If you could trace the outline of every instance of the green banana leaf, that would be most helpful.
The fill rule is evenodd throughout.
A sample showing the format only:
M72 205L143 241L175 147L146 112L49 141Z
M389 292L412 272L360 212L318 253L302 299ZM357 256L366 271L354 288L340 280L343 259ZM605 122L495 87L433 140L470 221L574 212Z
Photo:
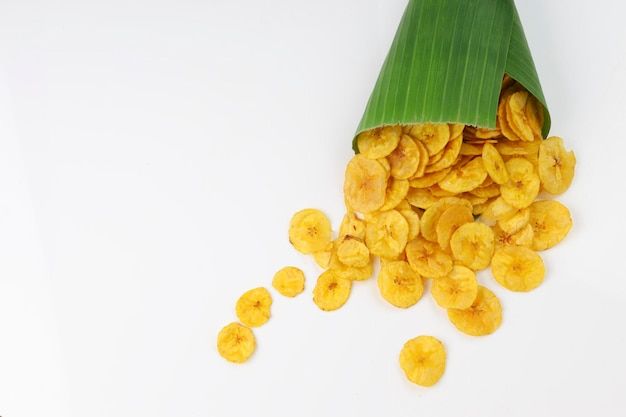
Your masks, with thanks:
M438 123L458 123L495 129L497 108L502 79L506 73L521 84L543 104L544 110L543 136L547 136L550 129L550 118L535 66L524 33L520 19L513 0L409 0L391 47L369 100L355 136L364 131L385 125L433 122ZM355 139L352 147L358 152Z

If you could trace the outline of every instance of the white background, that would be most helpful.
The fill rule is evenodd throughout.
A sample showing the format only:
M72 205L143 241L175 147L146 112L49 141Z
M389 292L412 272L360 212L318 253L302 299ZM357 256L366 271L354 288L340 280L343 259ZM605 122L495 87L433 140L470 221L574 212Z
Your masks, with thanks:
M407 311L392 308L379 298L374 280L356 284L348 304L336 313L322 313L311 303L311 291L318 269L289 246L285 232L291 213L308 206L323 208L337 226L342 215L342 171L351 154L350 141L404 8L406 0L348 0L68 1L0 0L0 413L1 417L270 416L551 416L626 415L622 394L626 376L625 170L626 136L626 30L622 0L517 0L519 10L553 117L553 134L562 135L578 156L577 178L562 200L571 209L575 228L561 245L542 254L549 271L545 283L531 294L514 294L496 286L487 272L479 278L503 300L504 322L496 334L473 339L456 332L429 296ZM288 263L304 268L308 279L306 292L294 300L275 295L271 321L255 331L259 346L252 360L241 367L219 358L214 343L219 328L235 319L234 303L243 290L269 285L274 271ZM437 387L426 389L407 383L397 363L398 352L407 338L429 333L443 340L448 350L447 371Z

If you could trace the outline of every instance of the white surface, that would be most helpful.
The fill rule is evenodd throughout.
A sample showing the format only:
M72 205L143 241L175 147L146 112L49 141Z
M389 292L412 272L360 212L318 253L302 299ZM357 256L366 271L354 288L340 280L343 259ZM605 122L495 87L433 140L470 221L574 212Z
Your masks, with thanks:
M356 285L347 306L335 313L322 313L310 301L316 270L311 260L295 253L286 240L286 225L293 211L310 206L323 208L337 225L342 213L342 170L350 154L350 138L363 109L406 2L402 0L236 1L62 1L3 0L0 4L0 415L4 417L267 416L552 416L625 415L626 407L621 399L626 371L626 278L623 250L625 228L624 201L626 30L621 19L626 11L621 1L518 0L518 6L552 112L554 134L563 135L578 157L577 177L570 191L560 199L570 207L576 224L565 242L542 255L549 271L545 284L531 294L513 294L497 287L486 273L480 279L500 295L505 309L503 327L491 337L475 339L458 334L428 296L407 312L389 307L378 296L374 280ZM308 277L306 293L294 300L275 296L272 321L256 331L259 349L246 366L232 366L217 355L214 338L221 327L234 319L234 302L245 289L270 284L273 271L288 263L303 267ZM444 340L449 354L447 373L436 387L426 390L407 383L396 362L403 341L420 334L432 334Z

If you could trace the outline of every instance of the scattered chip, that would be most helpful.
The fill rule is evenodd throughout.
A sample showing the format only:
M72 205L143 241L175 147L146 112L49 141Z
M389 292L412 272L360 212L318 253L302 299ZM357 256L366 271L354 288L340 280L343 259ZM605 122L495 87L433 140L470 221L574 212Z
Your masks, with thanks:
M538 161L539 169L539 176L543 187L548 193L555 194L560 194L566 191L569 187L573 179L576 162L576 158L573 151L566 151L561 138L557 137L551 137L541 142L539 150L539 157Z
M440 307L445 308L465 309L470 307L475 300L478 290L478 283L474 272L470 269L461 265L455 265L448 275L433 280L431 290L432 296Z
M457 138L450 140L444 149L443 153L440 159L426 167L425 173L430 173L444 169L450 167L454 163L457 158L459 154L463 139L462 136L457 137Z
M411 267L421 275L428 278L435 278L444 276L452 270L453 264L452 259L449 254L439 247L438 243L430 242L419 236L407 244L406 249L406 253L407 259Z
M360 153L367 158L372 159L377 159L385 157L391 153L397 146L400 140L402 130L400 126L387 126L363 132L357 136L357 145Z
M426 210L421 218L421 222L420 229L423 237L433 242L438 242L436 228L440 217L443 213L446 210L453 205L467 205L471 210L471 204L467 200L455 197L441 198Z
M542 283L545 275L545 269L544 264L540 256L535 252L527 247L519 246L504 246L495 251L491 264L492 273L497 282L504 287L512 291L521 292L526 292L534 289Z
M511 245L531 247L532 246L534 233L532 228L530 224L528 224L520 230L512 234L508 233L503 230L496 224L492 229L494 233L495 240L495 244L496 248L503 246L513 246Z
M403 135L397 147L387 158L390 164L391 168L390 172L393 177L399 179L408 179L416 173L420 160L419 150L413 139L407 135Z
M489 204L486 209L482 214L482 218L489 221L496 221L511 216L516 213L518 209L511 205L506 202L502 197L498 197Z
M506 161L506 168L509 174L509 182L501 186L501 194L504 200L512 206L521 209L529 206L534 201L538 194L540 187L540 181L538 176L532 163L525 159L521 158L514 158Z
M505 164L502 157L494 145L490 144L485 144L482 149L482 159L486 170L490 178L496 183L501 185L507 183L509 179Z
M407 179L403 179L389 178L385 198L385 202L379 210L382 211L393 209L404 200L407 195L409 191L409 183Z
M349 212L344 215L341 223L339 231L339 237L350 236L355 237L362 240L365 238L365 222L359 218L357 216L354 212ZM332 249L332 245L331 247L328 249Z
M437 222L436 231L437 239L438 243L442 249L448 249L451 236L458 228L464 224L472 222L474 220L471 209L465 205L456 204L449 207L442 213Z
M372 254L378 256L394 259L402 253L407 243L409 231L409 227L406 219L397 210L391 210L373 215L367 223L366 230L366 244Z
M344 191L344 196L347 204L350 209L364 213L367 213L375 211L382 207L385 201L388 173L378 161L369 159L360 155L356 155L348 164L345 174Z
M428 155L433 155L444 149L444 148L450 139L450 127L446 124L419 124L411 126L410 135L424 145L428 151Z
M460 167L453 169L444 179L439 182L439 186L445 190L454 193L461 193L473 190L479 186L484 181L487 176L487 172L484 167L482 157L476 157L466 164Z
M325 269L329 268L332 253L333 245L331 241L323 251L314 252L313 257L315 262L320 268Z
M366 267L370 262L370 252L366 245L359 239L347 236L340 240L337 247L337 256L340 262L345 265L351 267Z
M339 277L334 271L328 270L321 274L318 279L315 287L313 291L313 301L321 310L328 311L336 310L343 306L349 297L351 290L352 282L351 280Z
M238 323L234 322L222 328L217 337L217 348L220 355L225 359L234 363L242 363L248 360L255 350L256 346L255 338L251 329Z
M450 245L454 259L464 265L474 270L480 270L489 266L495 245L493 231L487 225L476 222L471 223L467 223L461 226L455 231L450 240Z
M528 224L530 217L530 208L525 208L520 210L518 210L515 214L501 219L497 222L499 227L506 232L510 234L514 234L523 228Z
M539 251L544 250L552 247L564 239L569 232L572 226L572 220L569 210L562 204L557 201L551 200L537 201L530 206L530 217L529 222L533 231L532 249Z
M270 311L272 303L272 297L268 290L262 287L258 287L250 290L244 293L238 300L236 304L236 314L240 322L245 325L251 327L257 327L266 323L269 319L271 314Z
M378 277L378 287L383 298L394 306L402 308L407 308L417 303L422 296L424 290L422 280L419 274L413 270L407 262L403 261L386 262L382 267Z
M479 286L476 298L470 307L466 309L448 309L448 318L460 332L473 336L481 336L488 335L496 331L500 326L502 319L502 308L500 302L493 292L483 286Z
M399 358L400 365L406 376L410 381L420 386L429 387L437 383L444 373L446 364L446 353L443 344L437 339L431 336L419 336L406 342L401 350Z
M282 295L288 297L294 297L299 294L304 290L305 277L303 271L296 267L288 266L279 270L273 277L272 286Z
M295 213L291 220L289 230L289 240L296 250L304 254L309 254L327 249L331 239L331 227L330 222L326 216L320 211L315 209L305 209Z

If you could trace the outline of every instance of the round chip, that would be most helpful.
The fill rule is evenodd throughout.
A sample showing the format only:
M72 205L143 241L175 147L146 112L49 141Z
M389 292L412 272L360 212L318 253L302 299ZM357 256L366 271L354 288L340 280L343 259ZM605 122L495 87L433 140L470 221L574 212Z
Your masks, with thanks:
M502 93L499 103L497 113L497 123L502 133L505 137L511 141L519 141L520 139L510 126L509 121L508 108L507 104L510 97L518 88L517 86L512 86L514 87L509 88Z
M473 190L482 184L487 176L487 172L484 167L482 157L476 157L465 165L454 169L442 180L438 183L441 188L447 191L455 193L460 193Z
M500 196L491 202L483 213L481 218L491 221L495 221L512 216L516 213L518 209L513 206L509 204Z
M396 307L407 308L417 303L423 294L423 284L420 275L412 269L408 263L404 261L386 262L381 268L378 278L378 286L381 294L384 299Z
M449 247L450 238L457 229L464 224L469 223L474 221L471 209L465 205L452 205L443 212L439 218L436 228L437 239L438 243L442 249L448 249Z
M495 240L495 244L496 248L503 246L514 246L512 245L530 247L532 246L534 233L531 225L528 224L520 230L512 234L508 233L503 230L496 224L492 229L494 233Z
M487 225L476 222L467 223L459 227L453 234L450 240L450 245L454 259L466 266L474 270L480 270L489 266L494 249L495 244L493 231Z
M485 186L480 186L468 192L476 197L485 198L492 198L500 196L500 188L497 184L493 183Z
M538 169L540 179L544 189L549 193L554 194L560 194L566 191L569 187L573 179L576 162L576 158L573 151L566 151L563 144L563 140L558 137L551 137L541 142L539 150Z
M298 268L291 266L287 266L276 272L273 278L272 285L281 295L288 297L294 297L302 292L304 288L305 277L303 271Z
M519 210L514 214L505 218L498 220L498 226L504 231L510 234L514 234L525 227L528 223L530 218L530 210L528 207L523 209Z
M335 310L343 306L349 297L351 290L352 282L351 280L339 277L334 271L328 270L321 274L318 279L315 287L313 291L313 301L321 310L328 311Z
M360 133L357 138L357 145L360 153L367 158L372 159L377 159L385 157L391 153L395 149L399 142L402 132L401 126L385 126Z
M361 240L347 236L339 242L337 249L337 256L340 262L349 267L366 267L370 262L370 252L366 245Z
M366 244L372 254L378 256L394 259L402 253L407 243L409 231L409 227L406 219L397 210L390 210L373 215L367 224L366 231Z
M220 355L225 359L234 363L243 363L252 355L256 347L256 342L252 330L238 323L234 322L222 328L217 337L217 348Z
M557 201L553 200L546 200L544 201L536 201L530 207L530 215L529 224L531 225L533 232L532 249L539 251L551 248L565 238L572 226L572 220L570 212L564 205Z
M315 262L320 268L325 269L329 268L333 246L332 241L323 251L313 253L313 257Z
M531 291L540 285L543 281L545 274L545 269L544 264L540 256L535 252L527 247L519 246L504 246L495 251L492 261L491 269L494 277L499 284L512 291L521 292Z
M390 164L391 168L390 172L393 177L399 179L407 179L414 175L417 170L420 160L419 150L412 138L407 135L403 135L397 147L387 158Z
M431 186L437 183L441 180L446 177L451 170L452 169L449 167L442 170L423 175L419 177L412 177L409 181L411 187L418 188L426 188Z
M304 254L309 254L326 249L331 240L331 225L329 220L321 211L314 209L305 209L298 212L292 217L289 228L289 240L296 250Z
M421 275L430 278L435 278L444 276L452 270L453 264L450 255L440 248L438 244L426 240L419 236L407 244L406 249L406 253L407 259L411 267Z
M433 155L444 149L450 138L450 127L446 124L418 124L411 126L410 135L414 138L422 143L426 148L429 155Z
M378 161L368 159L362 155L357 155L348 163L345 174L344 193L347 206L353 210L365 213L376 211L384 205L386 193L388 173Z
M431 290L432 295L438 305L443 308L465 309L470 307L475 300L478 290L478 283L474 272L468 268L460 265L455 265L448 275L433 280Z
M406 342L401 350L399 358L400 365L406 376L410 381L420 386L429 387L437 383L442 376L445 370L446 360L446 353L443 344L437 339L431 336L419 336Z
M408 226L409 231L407 240L409 241L415 239L419 235L420 229L420 221L419 216L416 212L409 208L410 209L399 210L400 214L406 219Z
M465 199L453 197L446 198L443 198L439 200L426 209L421 219L421 223L420 227L421 233L427 240L434 242L438 242L436 228L440 217L446 209L454 205L466 205L471 209L471 203Z
M484 336L492 333L499 328L502 320L502 308L500 302L493 292L483 286L479 286L475 300L469 308L465 309L448 309L448 318L460 332L473 336Z
M542 134L542 129L544 121L544 116L543 107L541 104L534 96L530 95L527 102L524 110L527 122L533 132L535 141L539 141L543 139Z
M350 236L363 240L365 237L365 222L357 217L354 212L349 212L344 215L341 223L339 231L339 237Z
M388 210L393 209L404 200L407 195L409 191L409 183L407 179L403 179L389 178L385 198L385 202L379 211L384 211Z
M442 170L451 166L456 160L459 154L463 139L461 135L459 137L450 140L444 149L441 158L426 167L425 173L430 173Z
M528 157L537 156L540 144L540 141L527 142L519 141L515 142L504 140L498 142L495 146L499 153L503 156L524 156Z
M540 185L540 181L531 162L522 158L514 158L506 161L506 167L509 174L509 181L500 187L502 198L510 205L519 209L527 207L533 202L539 193Z
M419 178L423 176L425 169L428 164L429 160L429 154L427 149L422 142L418 141L414 141L418 149L419 153L420 160L416 171L412 178Z
M410 204L412 206L423 209L427 209L436 203L440 198L434 196L429 188L410 188L407 195L407 200Z
M245 325L251 327L257 327L266 323L269 319L271 314L270 311L272 303L272 297L268 290L262 287L258 287L245 292L238 300L236 304L236 314L240 322Z
M509 179L505 164L502 157L494 145L487 143L482 147L482 157L483 163L488 174L496 184L503 184L507 183Z
M519 91L512 94L509 98L507 105L508 120L511 128L521 140L529 142L533 141L535 137L534 133L527 119L525 111L530 94L526 91Z

